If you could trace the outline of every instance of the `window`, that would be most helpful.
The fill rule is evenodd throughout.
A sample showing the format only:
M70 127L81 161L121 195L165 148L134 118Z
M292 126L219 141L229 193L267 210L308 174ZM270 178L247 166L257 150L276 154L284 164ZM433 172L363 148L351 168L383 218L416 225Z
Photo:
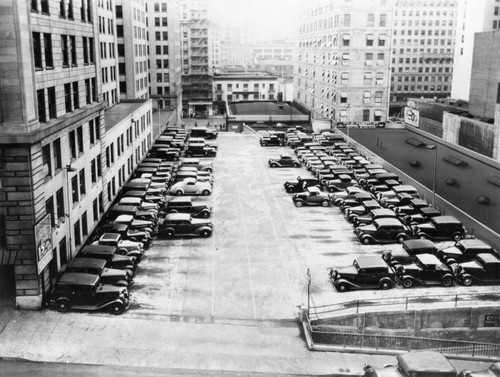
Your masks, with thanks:
M74 225L74 232L75 246L77 246L81 244L80 224L80 223L79 219Z
M61 147L60 139L56 139L53 144L53 148L55 165L55 170L60 169L62 168L62 164Z
M84 151L83 130L83 126L81 126L77 128L77 133L78 147L78 151L79 153L83 153Z
M71 84L67 83L69 84L64 84L65 100L65 108L67 113L72 112L71 90Z
M98 201L96 198L93 202L93 216L94 222L98 221L99 219L99 212Z
M83 236L87 236L88 234L87 216L87 211L85 211L81 218L82 232Z
M76 135L74 130L69 132L69 144L70 148L71 158L77 158L76 141Z
M97 175L98 177L102 177L102 173L101 160L101 155L98 155L97 158Z
M385 46L385 35L380 35L378 39L378 46Z
M369 27L373 27L375 23L375 15L373 14L368 14L367 17L367 26Z
M347 72L342 72L341 75L341 85L343 85L345 86L349 85L349 73Z
M62 188L57 191L56 196L57 216L59 218L64 218L65 216L64 193Z
M350 27L351 19L351 15L349 14L344 14L343 26L346 27Z
M123 9L121 5L117 5L115 8L115 9L116 18L120 18L119 19L123 18Z
M383 72L377 72L376 75L376 85L383 85Z
M97 172L96 159L93 159L91 162L91 181L92 183L96 183L97 181Z
M45 123L47 122L45 102L45 96L44 91L45 90L41 89L37 91L38 112L38 114L40 123Z
M382 101L382 96L383 92L381 91L376 91L375 94L375 103L381 103Z
M37 12L38 10L38 1L36 0L31 0L31 11Z
M78 184L77 177L76 175L71 179L72 195L72 201L73 203L77 203L79 201L78 188Z
M45 63L46 67L54 68L53 67L53 60L52 47L51 34L44 33L44 43Z
M73 105L74 109L78 109L80 108L79 101L79 87L78 82L74 82L72 83L73 101Z
M94 64L95 62L95 57L94 42L94 38L88 38L89 46L89 54L90 64Z
M368 122L370 119L370 110L368 109L364 109L363 112L363 121Z
M54 203L52 195L50 198L46 200L45 205L46 209L46 213L50 215L51 221L51 226L54 227L55 227L55 222Z
M373 53L365 53L365 65L370 66L374 65L373 64Z
M52 120L53 119L57 118L56 95L55 87L52 87L48 88L48 98L49 112L49 116Z
M380 65L384 65L385 56L384 53L378 53L377 56L377 64Z
M62 51L63 61L62 63L63 67L68 67L69 65L69 60L68 41L68 36L66 35L61 35L61 47Z
M366 46L373 46L373 38L374 40L373 34L367 34L366 37Z
M372 85L372 73L370 72L365 72L364 75L364 85Z
M367 91L366 90L363 94L363 103L366 104L370 104L371 102L371 92Z
M90 104L91 102L91 94L90 79L85 79L86 98L86 104Z
M380 21L379 25L382 27L386 27L387 21L387 15L385 14L381 14L380 17Z
M83 52L83 56L84 64L89 64L89 60L88 45L88 38L86 37L82 37Z
M52 176L52 172L51 155L51 151L50 144L48 144L42 147L42 158L43 166L47 168L47 172L46 176Z
M74 19L73 4L73 0L69 0L68 3L68 9L67 15L68 13L68 19Z
M168 26L167 17L162 17L162 26Z
M42 53L41 40L40 33L32 33L33 43L35 68L37 69L41 69L43 68L42 57Z
M91 81L91 87L92 101L95 102L97 101L97 93L96 78L92 78Z
M347 103L347 93L345 92L341 92L340 101L342 103Z
M85 173L85 169L82 169L79 173L79 179L80 195L82 196L86 194L86 190Z
M59 3L59 10L60 8L59 16L63 18L66 18L66 14L65 3L66 0L60 0Z
M49 14L49 4L48 0L41 0L41 12L45 14Z

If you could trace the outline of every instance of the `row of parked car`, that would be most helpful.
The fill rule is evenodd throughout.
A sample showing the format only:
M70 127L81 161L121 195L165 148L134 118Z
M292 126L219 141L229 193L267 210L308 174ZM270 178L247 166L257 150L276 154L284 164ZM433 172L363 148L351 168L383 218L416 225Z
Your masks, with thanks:
M388 289L398 285L408 288L418 285L437 285L450 286L457 283L467 286L474 284L500 284L500 255L488 244L467 234L462 224L453 216L442 216L439 210L421 198L414 186L404 185L396 174L386 171L381 165L372 163L355 151L336 134L328 132L320 135L313 135L312 140L301 144L295 148L296 157L288 166L304 166L315 176L310 178L297 177L296 181L284 182L286 192L294 194L292 198L295 206L314 205L327 207L335 204L342 212L346 220L353 224L357 239L364 244L400 242L403 249L396 251L385 251L380 254L360 257L354 260L352 265L329 269L329 276L337 290L342 292L352 289L379 288ZM455 246L439 249L432 241L456 240ZM295 131L286 136L296 142ZM275 159L269 159L269 165L275 164Z
M73 309L92 311L107 310L114 314L120 314L130 306L130 297L129 288L132 283L138 264L156 235L167 237L182 236L194 236L209 237L213 231L213 226L209 220L212 210L210 206L195 202L191 195L211 195L213 182L212 174L214 165L196 158L184 158L177 162L173 162L168 158L157 157L157 150L154 146L148 156L136 168L131 179L122 186L119 197L108 211L94 233L89 238L86 244L68 265L51 292L48 303L59 311L64 312ZM184 129L168 128L165 132L180 144L181 139L188 147L191 139Z

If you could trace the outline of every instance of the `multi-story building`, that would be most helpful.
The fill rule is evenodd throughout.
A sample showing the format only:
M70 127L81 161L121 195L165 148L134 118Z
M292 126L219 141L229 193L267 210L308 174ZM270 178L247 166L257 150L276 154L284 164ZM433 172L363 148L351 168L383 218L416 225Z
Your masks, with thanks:
M153 107L158 110L176 110L179 115L182 109L181 62L180 39L181 34L180 27L180 8L177 0L147 0L148 7L147 12L148 22L150 70L151 76L150 89L151 97L153 100Z
M451 98L455 100L468 101L471 87L472 64L474 45L474 34L477 33L500 29L500 3L496 0L484 0L480 1L468 0L460 0L458 6L457 12L456 33L453 66L453 74L451 88Z
M106 1L102 0L97 3L97 15L98 30L99 48L98 52L100 57L101 71L101 87L104 103L107 108L108 108L119 102L118 60L117 53L116 23L115 10L113 6L113 2L109 0Z
M391 113L399 113L406 104L408 98L422 97L427 98L445 98L450 96L453 66L453 60L458 0L445 0L441 1L433 0L396 0L394 9L392 41L391 94Z
M145 0L116 0L116 14L117 44L119 75L120 99L145 99L149 98L149 71L148 67L149 61L147 36L146 11Z
M225 113L225 102L269 100L276 100L276 95L278 87L278 78L263 72L230 72L226 73L213 75L213 98L214 104L218 109L218 113Z
M40 308L45 294L49 291L58 274L84 244L117 193L120 184L129 177L131 170L114 169L121 157L135 163L143 158L151 141L151 104L149 100L135 101L131 104L114 104L105 116L105 109L114 99L111 84L107 104L104 99L101 79L103 74L98 45L102 40L106 41L108 51L113 42L100 32L98 15L107 14L114 7L111 1L98 3L89 0L52 2L41 0L20 0L3 5L0 17L6 36L0 42L3 57L0 67L1 100L0 153L2 164L0 171L0 284L1 296L8 295L14 298L19 308ZM135 123L130 120L133 115Z
M294 49L294 44L290 42L282 42L280 43L257 44L252 47L253 62L252 64L254 68L272 73L278 75L292 77L293 73Z
M301 23L299 27L297 61L294 82L295 86L294 93L296 101L312 111L315 116L323 116L339 122L376 122L386 120L389 101L390 59L390 38L392 26L393 2L385 0L373 0L358 2L342 2L330 0L321 0L305 7L301 12Z
M208 18L208 0L181 0L181 32L182 44L181 48L182 54L182 100L183 104L182 109L184 114L188 116L194 113L212 115L212 68L211 45L211 23Z

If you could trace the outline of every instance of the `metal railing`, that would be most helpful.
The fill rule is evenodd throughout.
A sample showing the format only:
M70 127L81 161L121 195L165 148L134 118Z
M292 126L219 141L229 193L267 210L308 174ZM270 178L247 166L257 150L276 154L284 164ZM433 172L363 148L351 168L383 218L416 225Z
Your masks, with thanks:
M304 329L306 340L310 349L323 349L330 347L334 350L351 348L373 350L382 353L386 352L391 354L409 351L434 351L439 352L446 356L455 356L475 358L492 359L496 359L500 358L500 344L452 340L407 336L355 333L340 332L336 331L315 330L312 326L306 310L303 310L301 314L301 321Z
M467 294L445 295L434 295L416 296L400 297L357 300L318 306L311 306L309 314L313 321L324 318L369 312L400 310L409 310L433 308L452 308L469 307L474 303L480 302L484 305L491 301L491 305L497 305L500 301L500 294L492 293L485 293L483 294Z

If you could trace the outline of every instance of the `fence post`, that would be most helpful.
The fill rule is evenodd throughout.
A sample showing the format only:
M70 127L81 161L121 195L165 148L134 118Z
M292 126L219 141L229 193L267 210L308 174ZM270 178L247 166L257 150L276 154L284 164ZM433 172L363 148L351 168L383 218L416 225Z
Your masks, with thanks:
M358 299L357 304L357 309L356 313L359 314L359 305L360 303Z
M475 354L475 345L473 342L472 347L472 355L474 358Z
M405 304L406 308L405 306L405 310L408 310L408 297L406 297Z
M455 297L455 308L457 308L458 304L458 293Z
M307 312L309 317L310 315L310 295L311 279L311 275L310 270L311 269L307 268L307 272L308 286L308 307Z

